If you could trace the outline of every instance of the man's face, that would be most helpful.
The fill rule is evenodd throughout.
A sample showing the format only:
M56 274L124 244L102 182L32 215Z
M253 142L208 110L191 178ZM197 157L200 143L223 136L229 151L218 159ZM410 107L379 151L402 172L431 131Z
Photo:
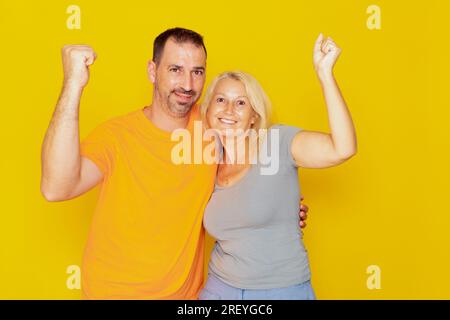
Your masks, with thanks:
M193 105L197 102L201 95L205 81L206 53L202 47L198 47L190 42L182 43L177 43L173 40L169 38L166 43L159 63L156 66L152 60L149 64L149 78L153 82L155 91L162 106L171 116L181 118L187 116Z

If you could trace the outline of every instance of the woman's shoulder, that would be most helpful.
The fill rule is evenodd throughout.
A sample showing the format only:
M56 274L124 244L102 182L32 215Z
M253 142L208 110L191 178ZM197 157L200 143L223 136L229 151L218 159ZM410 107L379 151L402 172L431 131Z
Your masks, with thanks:
M294 134L304 129L301 128L301 127L290 125L278 123L274 124L273 124L268 128L269 130L269 131L273 130L277 130L281 133L279 134L286 134L291 135L289 134Z

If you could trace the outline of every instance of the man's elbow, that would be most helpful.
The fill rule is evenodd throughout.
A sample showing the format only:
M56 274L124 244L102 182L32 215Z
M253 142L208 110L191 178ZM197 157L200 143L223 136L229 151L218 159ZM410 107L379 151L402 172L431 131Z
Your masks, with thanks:
M51 202L56 202L65 200L66 199L62 196L56 193L51 192L44 190L41 189L41 193L45 199L46 201Z
M40 188L42 196L44 197L46 201L50 202L54 202L63 201L69 199L69 197L66 193L59 191L55 191L55 189L53 189L41 183L41 188Z

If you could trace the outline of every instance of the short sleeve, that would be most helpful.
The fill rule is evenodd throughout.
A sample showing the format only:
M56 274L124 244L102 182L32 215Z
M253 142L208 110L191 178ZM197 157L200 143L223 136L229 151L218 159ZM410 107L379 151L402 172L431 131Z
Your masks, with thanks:
M280 163L287 163L295 167L298 167L293 157L291 152L291 148L292 142L296 134L302 130L302 128L286 125L275 125L271 128L279 129L279 139Z
M88 158L94 162L99 168L106 177L111 173L114 164L115 150L115 146L114 142L115 140L112 129L109 127L107 122L100 125L90 132L87 137L83 139L80 145L80 152L81 156Z

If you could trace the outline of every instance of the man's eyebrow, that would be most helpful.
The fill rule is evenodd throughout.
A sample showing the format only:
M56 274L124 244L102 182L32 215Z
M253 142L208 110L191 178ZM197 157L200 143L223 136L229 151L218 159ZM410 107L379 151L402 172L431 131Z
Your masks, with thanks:
M181 69L183 69L183 67L179 65L174 64L170 64L169 67L170 68L171 67L175 67Z
M179 65L173 64L171 64L167 67L171 68L174 67L180 69L184 69L184 67ZM205 71L205 67L199 66L193 67L194 70L200 70Z

